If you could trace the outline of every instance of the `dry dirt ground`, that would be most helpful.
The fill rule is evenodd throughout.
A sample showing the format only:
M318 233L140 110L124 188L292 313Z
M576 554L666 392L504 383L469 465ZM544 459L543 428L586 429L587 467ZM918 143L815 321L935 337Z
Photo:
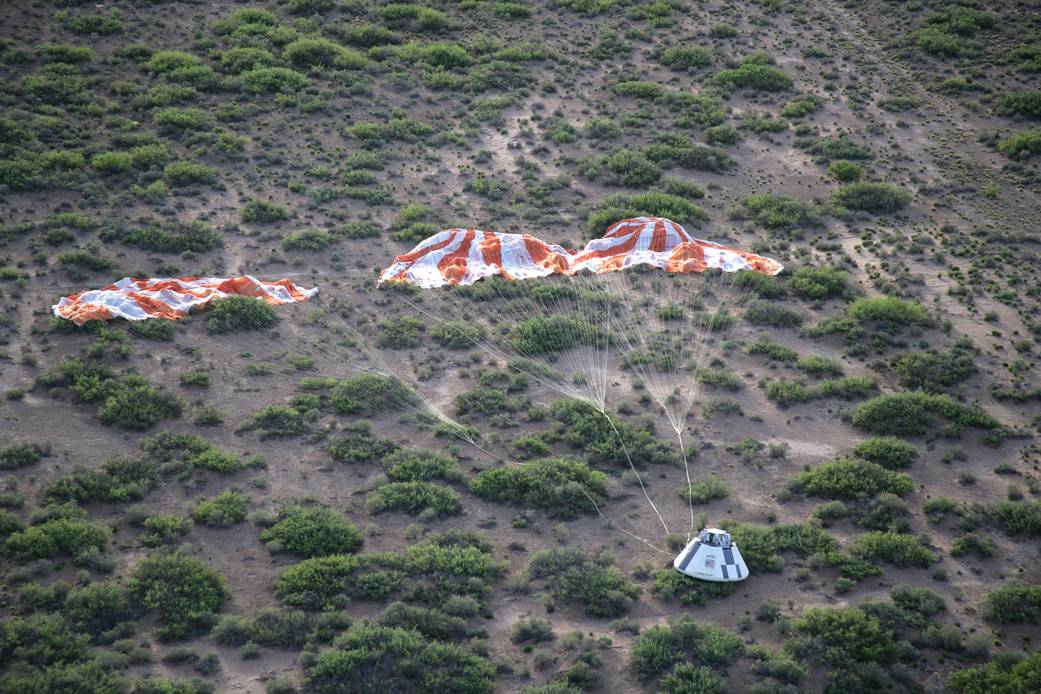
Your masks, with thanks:
M459 527L482 534L507 566L463 644L495 663L497 692L560 682L579 651L559 644L570 631L611 639L596 649L601 692L654 691L658 683L633 674L630 655L636 636L561 600L551 612L543 584L524 580L531 555L548 547L603 552L642 592L625 616L643 631L683 615L738 633L743 643L777 651L797 635L791 624L813 607L841 608L886 599L897 584L928 588L943 599L957 646L923 645L902 679L879 675L897 690L943 691L949 674L1000 652L1036 649L1037 626L987 620L986 594L1012 581L1041 583L1038 532L1010 536L987 520L973 533L993 543L993 556L951 553L964 531L956 517L933 523L922 505L942 496L964 509L1012 498L1037 503L1039 229L1041 219L1037 157L1008 157L995 143L1038 124L1000 108L1003 95L1037 88L1038 73L1019 71L1016 49L1038 44L1041 16L1032 2L975 3L997 19L972 39L980 48L961 56L930 55L910 35L946 3L836 2L529 2L524 17L491 2L434 3L449 25L431 30L382 15L376 2L315 2L316 12L292 13L301 3L262 3L292 35L266 44L278 65L292 36L321 35L369 56L361 68L297 65L307 84L295 92L252 94L220 57L239 40L214 28L246 3L157 1L124 3L12 2L1 6L3 163L30 151L80 151L86 163L60 175L48 169L24 186L2 168L0 317L0 446L50 442L51 456L5 473L5 505L24 523L48 504L44 489L79 465L96 470L106 459L142 456L141 442L161 431L190 432L263 465L226 475L203 471L169 478L131 503L83 500L90 518L113 528L111 575L75 566L69 557L2 560L5 616L28 615L24 585L111 580L126 584L150 552L127 519L131 505L153 514L187 516L196 500L234 487L248 493L251 519L223 529L197 524L170 544L220 570L230 594L220 613L246 615L282 604L273 587L281 572L302 558L266 549L255 521L296 499L339 510L364 533L364 552L401 552L419 537ZM767 397L767 382L800 374L746 351L758 339L836 360L846 376L873 376L881 393L905 391L890 360L971 339L976 372L941 389L962 403L977 403L1011 433L997 448L971 427L958 438L906 436L917 449L905 534L922 536L937 559L928 569L881 565L882 573L837 591L838 572L788 552L781 570L756 572L731 594L694 607L655 595L651 576L672 559L625 536L623 527L667 549L665 534L626 466L608 465L564 442L550 440L552 455L575 455L611 475L603 512L560 522L541 511L482 500L461 485L463 512L439 519L370 510L365 501L383 468L332 461L326 443L360 418L314 411L304 436L265 439L246 426L262 407L289 404L306 376L350 377L363 368L383 370L411 384L437 412L479 429L481 449L420 424L415 411L377 412L368 418L375 435L454 456L468 478L519 457L513 441L555 427L517 410L499 418L454 415L454 397L477 387L480 370L507 366L478 348L448 351L424 334L417 347L380 347L386 319L418 314L430 333L437 326L412 303L452 320L496 320L501 334L520 316L491 300L460 316L464 304L376 289L376 273L429 232L456 225L532 234L576 248L596 233L586 223L608 195L666 190L678 180L700 185L708 221L689 225L696 235L776 256L789 268L834 267L846 271L855 294L917 300L933 321L886 341L843 342L842 337L739 321L709 348L743 384L735 393L704 386L686 423L695 478L717 475L731 494L695 507L708 523L805 524L822 499L783 494L793 475L849 453L868 434L849 423L861 399L821 398L783 408ZM278 308L279 324L266 330L211 335L201 315L177 323L173 342L151 341L113 325L123 342L54 327L49 308L61 296L127 276L247 274L320 287L312 303ZM153 657L122 664L121 676L204 677L222 692L260 692L277 676L308 692L300 650L267 648L250 660L201 631L182 643L154 638L154 614L145 614L128 637ZM68 389L39 386L38 376L69 357L95 359L142 375L185 401L184 411L141 432L106 425ZM660 163L659 177L629 187L585 174L585 161L622 148L641 149L670 133L704 144L707 127L736 125L739 141L719 145L733 165L715 172ZM911 194L909 204L892 214L835 211L830 198L839 184L805 143L844 134L868 150L861 180L889 183ZM106 174L93 156L154 141L178 160L201 162L215 170L212 181L178 186L160 166ZM199 220L217 233L220 245L197 250L149 248L105 235L110 225L141 226L147 218L168 225ZM214 83L182 94L142 98L177 80L141 67L155 50L185 50L216 71ZM626 422L649 416L665 446L675 438L659 407L637 403L636 377L613 354L609 368L608 408ZM765 52L793 83L780 92L720 88L712 76L757 50ZM681 463L646 467L647 490L673 530L690 522ZM818 207L819 219L778 228L739 212L756 193L784 194ZM394 53L408 43L457 42L469 52L468 64L441 69L460 83L433 90L430 64ZM690 110L668 95L647 99L617 93L616 84L636 80L657 84L669 94L719 95L719 120L683 123ZM529 43L545 52L480 86L472 75L496 51ZM843 315L848 297L809 302L791 292L775 301L798 311L804 327ZM548 619L558 640L530 649L510 641L515 622L529 616ZM353 126L402 118L430 126L400 140L387 132L366 141ZM705 46L712 60L688 72L661 63L664 49ZM162 108L202 108L208 123L181 131L155 124ZM765 677L747 659L717 670L732 691L746 691ZM385 23L400 43L350 45L346 26ZM809 654L799 689L823 691L838 667ZM219 655L219 670L202 674L166 656L179 647ZM266 224L242 220L249 200L267 200L288 209L291 217ZM76 33L69 18L118 13L120 33ZM62 71L41 45L88 46L91 59ZM284 247L284 238L308 228L332 234L327 249ZM75 74L81 86L65 97L32 85L34 77ZM90 223L49 239L55 213L84 213ZM521 396L546 407L564 396L531 378ZM341 611L352 620L375 619L386 605L356 600ZM727 448L748 438L776 448L778 456L740 456ZM844 548L866 530L848 518L827 527ZM802 117L781 118L783 105L809 94L820 108ZM743 414L707 416L702 406L718 397L736 401ZM371 238L348 238L344 225L368 220L379 229ZM203 404L225 413L219 427L193 423ZM772 600L781 605L779 623L756 620L757 608ZM611 120L618 129L603 140L589 134L592 119ZM208 387L186 387L181 377L199 368L208 373ZM756 133L749 115L783 120L770 132ZM502 188L483 195L473 187L476 173ZM357 166L357 153L375 152L379 168ZM140 189L165 179L166 190L150 198ZM903 111L884 107L893 96L906 100ZM1006 387L1023 397L995 398ZM240 145L221 148L220 134Z

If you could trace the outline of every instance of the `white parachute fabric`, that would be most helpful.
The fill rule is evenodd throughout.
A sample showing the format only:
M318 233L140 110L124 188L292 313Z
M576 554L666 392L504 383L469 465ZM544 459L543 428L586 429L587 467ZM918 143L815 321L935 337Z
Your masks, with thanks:
M136 321L157 318L177 320L216 299L232 296L248 296L262 299L273 306L304 301L317 294L317 288L300 288L287 279L268 282L246 275L232 278L159 278L143 279L125 278L100 289L83 291L60 299L52 308L54 315L81 325L91 320L105 320L120 318Z

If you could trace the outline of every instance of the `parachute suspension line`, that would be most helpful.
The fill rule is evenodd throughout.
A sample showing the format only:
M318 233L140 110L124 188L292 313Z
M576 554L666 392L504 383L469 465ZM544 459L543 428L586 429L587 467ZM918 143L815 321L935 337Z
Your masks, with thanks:
M662 525L665 531L666 535L670 534L668 527L657 507L651 499L649 494L643 481L642 476L636 468L630 456L627 445L610 416L606 413L605 409L601 409L600 412L607 420L619 441L627 460L639 483L644 496L648 503L654 511Z
M670 552L662 549L652 543L648 540L629 531L619 526L613 521L607 518L602 512L599 506L590 494L589 495L584 486L578 484L578 487L586 497L592 505L602 520L629 536L644 544L655 551L668 556L672 556Z
M676 430L687 482L687 493L690 516L690 524L686 539L689 544L693 534L695 525L695 516L693 507L692 488L692 481L690 475L687 453L683 441L682 428L677 426Z

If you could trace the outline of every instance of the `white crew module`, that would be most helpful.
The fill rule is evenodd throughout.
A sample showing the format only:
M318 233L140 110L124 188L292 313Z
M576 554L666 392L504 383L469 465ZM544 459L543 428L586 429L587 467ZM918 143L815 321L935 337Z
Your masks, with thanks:
M693 539L674 560L673 564L676 569L687 576L708 581L727 582L741 581L748 576L748 569L737 547L733 542L729 533L714 528L700 530L697 538Z

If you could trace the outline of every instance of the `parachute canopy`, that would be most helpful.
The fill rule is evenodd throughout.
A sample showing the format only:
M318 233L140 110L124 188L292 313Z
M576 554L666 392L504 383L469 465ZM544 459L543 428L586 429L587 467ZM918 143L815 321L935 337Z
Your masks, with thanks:
M668 219L655 217L639 217L620 221L609 227L603 238L591 240L581 251L571 252L560 246L548 244L529 235L505 234L458 228L445 230L423 241L408 253L397 257L392 265L381 273L379 282L404 281L424 288L471 284L480 279L495 275L510 279L525 279L553 274L574 274L584 271L599 273L611 272L638 265L651 265L667 272L688 273L717 269L727 272L749 270L768 275L777 275L784 268L777 260L692 237L680 224Z
M267 283L247 275L231 278L170 278L142 279L124 278L101 289L84 291L61 299L52 308L54 315L71 320L79 326L91 320L106 320L119 317L129 320L143 320L154 318L176 320L214 300L230 296L246 296L260 298L270 304L275 305L305 301L317 293L317 288L307 289L299 288L287 278Z

